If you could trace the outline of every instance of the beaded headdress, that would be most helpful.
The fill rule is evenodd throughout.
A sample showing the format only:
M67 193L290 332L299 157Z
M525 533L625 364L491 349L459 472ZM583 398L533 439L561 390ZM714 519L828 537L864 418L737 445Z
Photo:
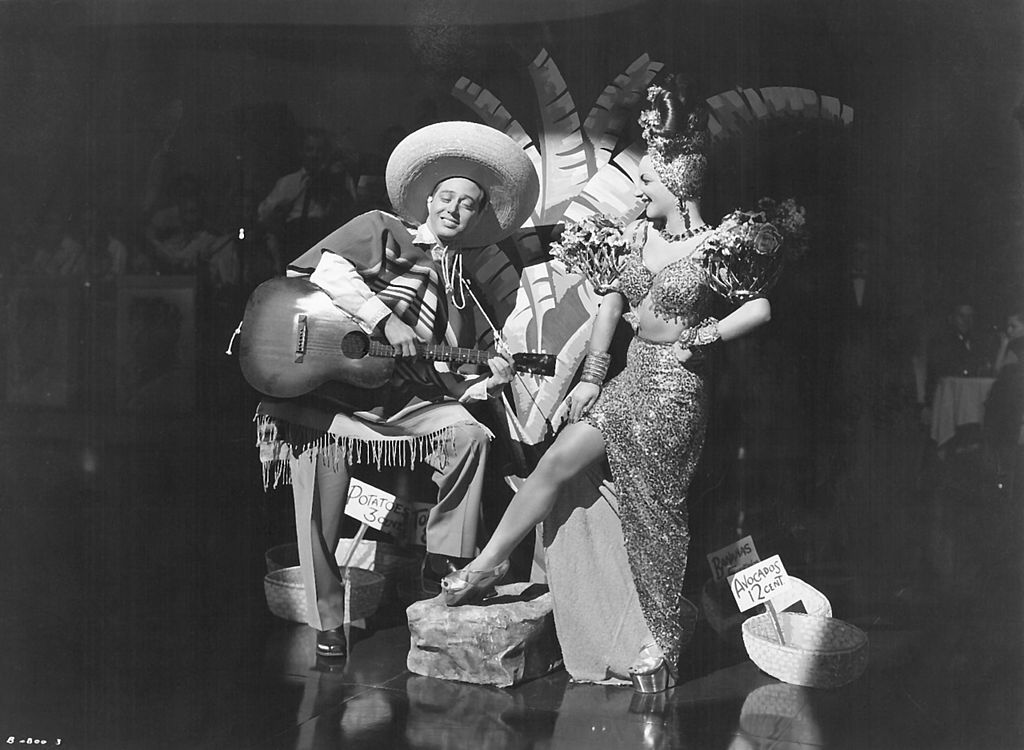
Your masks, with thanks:
M654 85L647 90L648 107L641 113L639 120L652 164L661 181L681 200L693 199L701 196L708 162L706 154L709 142L707 105L695 92L693 87L679 76L671 74L666 81L668 88Z

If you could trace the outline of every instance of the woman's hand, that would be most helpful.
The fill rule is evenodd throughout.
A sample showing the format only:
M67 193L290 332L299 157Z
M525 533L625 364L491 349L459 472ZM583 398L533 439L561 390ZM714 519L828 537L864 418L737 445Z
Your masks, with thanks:
M576 422L586 414L597 400L600 393L600 386L594 383L584 382L579 382L572 390L566 398L569 410L569 418L570 422Z
M394 314L390 314L387 318L384 325L384 333L386 340L396 349L398 356L414 356L416 352L417 337L415 331Z
M682 364L686 362L693 357L693 350L688 347L684 347L681 343L677 341L672 346L672 351L679 363Z

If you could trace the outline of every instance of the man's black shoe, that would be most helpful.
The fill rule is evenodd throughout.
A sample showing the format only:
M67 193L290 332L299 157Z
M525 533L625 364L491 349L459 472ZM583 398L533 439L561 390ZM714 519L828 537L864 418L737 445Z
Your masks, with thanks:
M317 631L317 638L316 651L318 655L341 658L347 657L347 644L345 638L343 625L333 629L324 631Z

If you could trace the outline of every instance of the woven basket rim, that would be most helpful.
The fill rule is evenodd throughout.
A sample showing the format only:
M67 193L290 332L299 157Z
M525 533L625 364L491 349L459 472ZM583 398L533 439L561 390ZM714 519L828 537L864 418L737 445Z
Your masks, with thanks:
M293 576L301 569L297 566L290 566L276 569L276 570L268 572L264 575L264 583L272 585L279 586L283 588L304 588L304 584L300 576L298 581L292 580L288 580L288 577Z
M386 579L383 573L372 571L368 568L360 568L357 566L349 566L348 569L354 573L360 578L365 579ZM297 573L301 570L301 566L290 566L263 574L263 578L274 578L286 574L292 575ZM338 571L343 573L346 569L338 565ZM286 581L275 581L275 583L290 583Z
M284 548L288 548L297 550L298 546L297 542L285 542L278 544L268 547L264 553Z
M269 584L292 588L304 588L304 584L301 579L297 582L292 580L281 580L288 576L293 576L301 571L301 566L287 566L264 574L264 581ZM374 585L387 580L383 574L363 568L352 566L347 569L356 574L353 578L363 579L355 582L358 585ZM346 569L339 566L339 571L343 574Z
M343 576L347 569L357 574L353 577L363 579L360 581L356 581L357 585L377 585L386 581L386 576L381 573L364 568L352 566L346 568L339 566L339 571Z
M264 575L264 583L265 595L268 607L275 616L294 622L309 623L305 614L307 603L305 587L299 566L290 566L269 572ZM353 573L351 580L351 619L359 619L371 616L377 610L386 579L385 575L363 568L348 566Z
M800 613L782 612L776 614L781 619L787 618L826 621L830 627L834 627L854 633L860 642L847 647L827 649L811 649L794 647L787 644L782 644L764 637L753 631L754 625L760 622L768 621L771 616L767 613L757 615L747 619L742 626L743 636L764 645L785 653L789 653L795 656L808 655L819 655L828 656L850 654L855 653L865 648L868 643L867 634L858 627L840 619Z

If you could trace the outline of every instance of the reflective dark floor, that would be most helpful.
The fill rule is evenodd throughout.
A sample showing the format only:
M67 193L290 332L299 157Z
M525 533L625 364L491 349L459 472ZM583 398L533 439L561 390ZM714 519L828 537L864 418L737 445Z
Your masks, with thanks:
M266 609L262 586L265 549L278 542L290 512L287 493L262 494L246 423L234 418L84 417L53 415L8 415L3 424L3 480L0 531L0 742L103 748L1012 748L1024 747L1020 540L1021 512L1008 494L987 490L967 453L934 465L934 491L898 506L868 502L875 538L857 544L842 565L799 568L799 575L829 595L836 614L869 632L871 661L862 679L837 691L799 688L771 679L702 623L692 646L683 683L663 698L644 704L627 688L572 684L563 671L508 690L417 677L405 669L408 636L399 606L386 607L359 636L350 659L339 666L315 661L312 630L274 618Z

